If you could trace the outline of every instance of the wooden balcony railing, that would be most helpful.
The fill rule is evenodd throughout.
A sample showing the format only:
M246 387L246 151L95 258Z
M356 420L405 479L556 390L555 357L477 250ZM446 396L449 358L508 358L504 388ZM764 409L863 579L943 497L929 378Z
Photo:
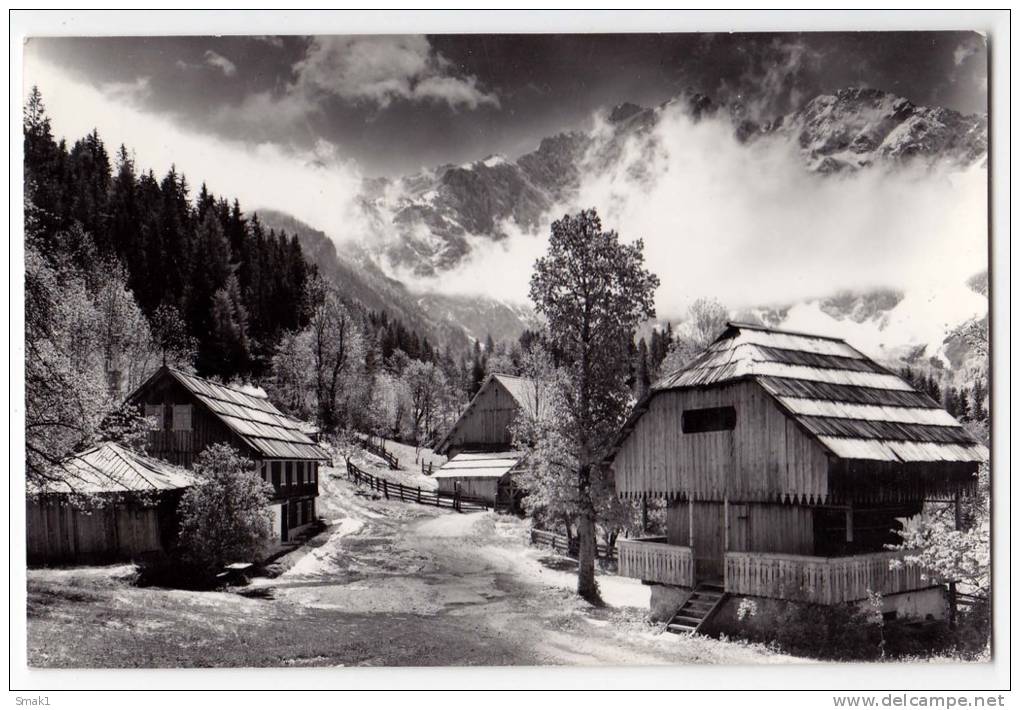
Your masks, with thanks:
M318 487L317 482L309 482L307 483L293 483L289 485L274 485L274 491L273 500L279 500L302 496L318 496Z
M905 563L894 569L889 563L900 558L906 553L895 551L873 553L831 558L751 552L726 552L725 577L725 590L730 593L827 604L855 601L866 599L869 591L890 594L927 588L939 583L929 577L922 578L922 571L919 566Z
M617 541L619 575L654 582L683 586L693 586L694 571L692 551L690 547L667 545L662 537L657 539L625 539Z

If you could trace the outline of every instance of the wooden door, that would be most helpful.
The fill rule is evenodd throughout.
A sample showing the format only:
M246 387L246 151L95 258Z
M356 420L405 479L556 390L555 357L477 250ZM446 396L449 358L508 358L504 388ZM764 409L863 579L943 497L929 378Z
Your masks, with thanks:
M695 564L695 582L722 581L724 566L724 544L725 534L724 505L720 502L695 502L693 506L692 545Z
M289 538L288 531L289 533L289 504L285 501L281 506L281 542L287 542Z

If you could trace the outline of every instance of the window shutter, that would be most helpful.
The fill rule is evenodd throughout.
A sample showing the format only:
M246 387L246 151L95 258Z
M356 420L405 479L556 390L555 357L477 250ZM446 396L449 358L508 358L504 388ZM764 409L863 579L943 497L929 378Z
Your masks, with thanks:
M173 431L192 431L192 405L185 405L173 405Z
M147 419L155 421L155 430L162 430L164 425L163 418L163 405L146 404L144 408L144 414Z

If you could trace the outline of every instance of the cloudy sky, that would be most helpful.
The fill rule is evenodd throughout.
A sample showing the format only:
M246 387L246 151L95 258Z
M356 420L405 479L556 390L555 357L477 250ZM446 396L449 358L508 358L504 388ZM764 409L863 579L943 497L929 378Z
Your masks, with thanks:
M987 113L987 50L979 33L918 32L754 35L377 36L31 39L25 49L25 88L39 85L56 134L73 141L96 127L110 147L126 143L139 167L163 174L173 164L195 186L204 182L216 194L239 198L244 209L280 209L329 234L337 242L385 243L394 229L365 211L365 178L404 175L446 163L460 164L500 152L512 159L535 148L542 138L570 128L596 129L601 123L595 112L625 101L652 106L686 89L698 90L764 121L790 111L816 95L855 85L882 89L924 105L940 105L968 113ZM717 297L733 308L802 302L844 289L895 288L908 294L896 328L920 343L988 307L966 284L966 278L987 267L987 173L982 163L963 170L865 170L833 180L805 171L802 158L778 140L747 150L724 118L694 123L674 105L648 137L628 148L614 168L584 175L574 204L553 206L542 225L576 207L597 206L607 226L618 229L625 240L644 238L647 257L664 279L656 298L661 315L681 314L695 297ZM526 302L531 265L546 249L547 229L513 230L510 240L477 239L469 260L433 281L395 272L413 288ZM792 325L821 332L853 324L819 322L817 311ZM865 335L834 330L832 334L878 343L885 331Z
M586 123L595 109L626 101L647 105L662 101L686 87L728 100L738 98L766 118L787 111L819 93L860 85L889 90L921 104L942 105L968 113L987 112L987 60L982 37L974 33L830 33L767 35L700 34L622 35L506 35L271 37L44 38L30 40L26 52L26 81L43 86L63 79L91 89L114 110L122 106L172 124L175 129L233 143L274 146L284 153L324 153L355 162L363 175L400 175L425 166L476 159L497 151L513 157L532 149L542 137Z

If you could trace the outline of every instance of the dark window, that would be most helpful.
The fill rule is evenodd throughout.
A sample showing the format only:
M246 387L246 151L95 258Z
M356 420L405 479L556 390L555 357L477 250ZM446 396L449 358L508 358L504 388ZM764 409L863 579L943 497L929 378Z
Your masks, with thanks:
M282 466L280 461L274 461L271 463L272 479L272 483L274 488L279 489L281 482L281 470Z
M682 433L695 433L731 430L735 429L736 417L735 407L730 406L722 407L685 410L682 414Z

